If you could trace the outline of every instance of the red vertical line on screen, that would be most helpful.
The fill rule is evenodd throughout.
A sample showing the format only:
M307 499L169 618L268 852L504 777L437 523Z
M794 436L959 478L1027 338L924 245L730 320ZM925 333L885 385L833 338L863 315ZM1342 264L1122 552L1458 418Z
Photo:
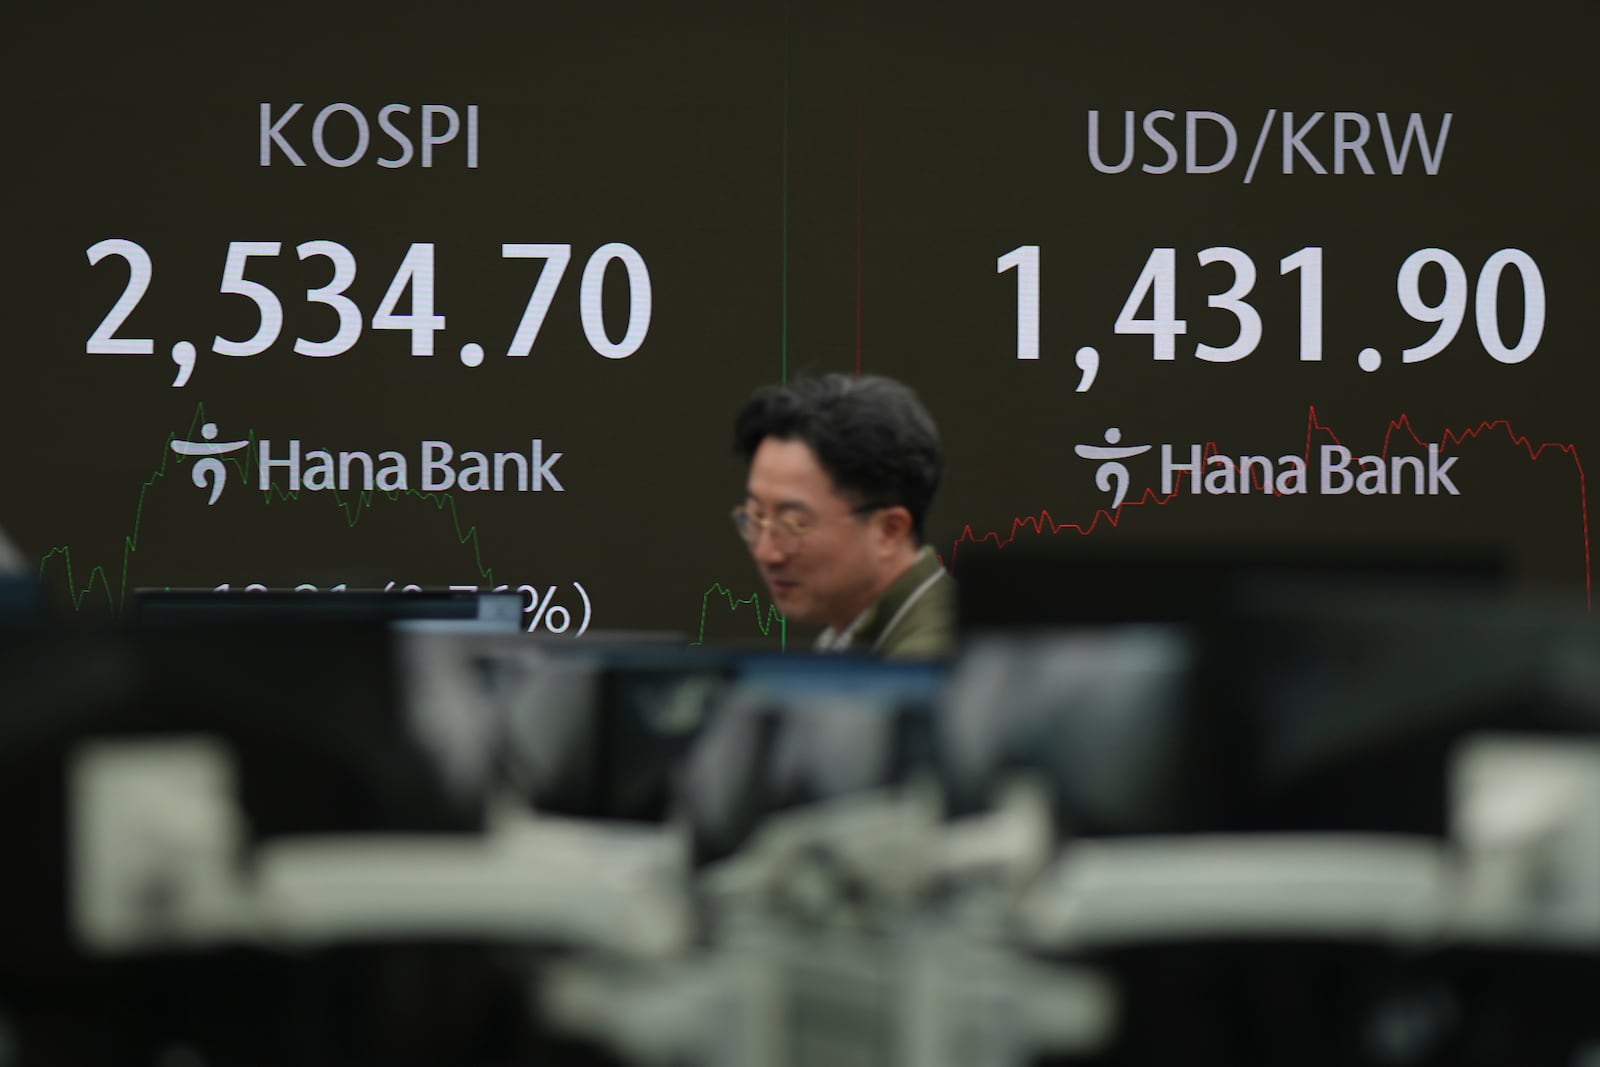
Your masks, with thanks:
M781 286L784 291L784 314L782 318L782 356L784 360L782 367L782 384L789 385L789 2L784 4L784 178L782 182L782 193L784 221L784 279ZM778 649L786 654L789 649L789 617L778 614Z
M855 372L858 379L862 373L863 327L863 212L864 162L864 83L861 28L858 23L856 38L855 91L855 257L856 278L855 309Z

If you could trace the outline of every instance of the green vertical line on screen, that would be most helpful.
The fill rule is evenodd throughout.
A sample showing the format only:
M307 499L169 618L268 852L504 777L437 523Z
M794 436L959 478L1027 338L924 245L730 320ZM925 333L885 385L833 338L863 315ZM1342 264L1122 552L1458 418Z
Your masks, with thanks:
M786 0L784 7L782 80L781 206L781 330L780 343L782 384L787 384L788 299L789 241L788 193L789 177L789 79L790 75L789 6Z

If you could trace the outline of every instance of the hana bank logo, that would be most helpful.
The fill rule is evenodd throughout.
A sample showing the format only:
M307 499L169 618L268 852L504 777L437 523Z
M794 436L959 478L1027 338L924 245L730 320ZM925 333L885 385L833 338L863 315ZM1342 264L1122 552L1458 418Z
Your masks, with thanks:
M1122 461L1151 451L1152 445L1120 446L1121 430L1117 427L1109 427L1104 434L1105 445L1076 445L1074 451L1079 457L1102 460L1095 473L1095 485L1103 492L1112 492L1111 510L1119 509L1125 498L1130 482L1130 471Z
M1461 496L1451 471L1460 456L1444 456L1441 443L1426 443L1425 454L1356 454L1342 444L1331 443L1302 455L1224 454L1196 443L1185 446L1160 444L1159 492L1170 497L1181 485L1194 495L1263 495L1279 497L1311 494L1337 496L1353 493L1362 496ZM1133 480L1126 461L1157 449L1153 444L1123 445L1121 429L1114 426L1104 431L1104 444L1078 444L1073 449L1078 457L1100 461L1095 473L1095 486L1112 497L1108 509L1114 512L1123 505Z
M202 426L201 435L205 440L200 442L172 440L171 445L173 452L181 456L196 457L192 472L193 485L203 489L210 488L208 506L217 502L227 481L226 465L218 457L247 447L248 442L243 440L237 441L217 442L218 428L215 422L207 422Z
M263 437L256 443L256 488L267 492L275 483L290 492L351 491L403 492L415 487L424 492L565 492L555 467L564 454L545 450L543 438L530 438L526 448L513 451L461 451L445 440L423 440L413 455L397 450L366 451L307 448L300 439L274 441ZM218 427L213 421L202 425L200 441L172 440L169 445L176 455L194 459L192 481L196 486L209 491L208 506L216 504L228 480L227 466L220 457L249 447L248 440L217 441Z

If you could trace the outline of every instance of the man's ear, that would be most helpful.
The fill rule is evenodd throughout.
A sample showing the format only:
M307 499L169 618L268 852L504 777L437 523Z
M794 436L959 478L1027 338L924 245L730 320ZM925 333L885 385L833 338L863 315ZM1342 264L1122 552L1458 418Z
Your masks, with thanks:
M908 509L903 506L891 506L878 510L877 517L881 536L885 545L893 545L912 538L913 522Z

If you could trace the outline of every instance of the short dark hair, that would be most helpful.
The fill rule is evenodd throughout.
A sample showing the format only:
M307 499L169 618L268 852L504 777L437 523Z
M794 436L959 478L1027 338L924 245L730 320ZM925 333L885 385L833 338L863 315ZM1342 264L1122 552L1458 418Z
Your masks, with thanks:
M916 541L922 541L923 522L942 478L943 458L935 423L912 389L896 380L875 376L855 377L831 374L798 379L790 385L765 387L755 392L739 413L735 425L736 451L749 463L763 439L800 440L810 446L837 490L864 505L903 506L910 512Z

